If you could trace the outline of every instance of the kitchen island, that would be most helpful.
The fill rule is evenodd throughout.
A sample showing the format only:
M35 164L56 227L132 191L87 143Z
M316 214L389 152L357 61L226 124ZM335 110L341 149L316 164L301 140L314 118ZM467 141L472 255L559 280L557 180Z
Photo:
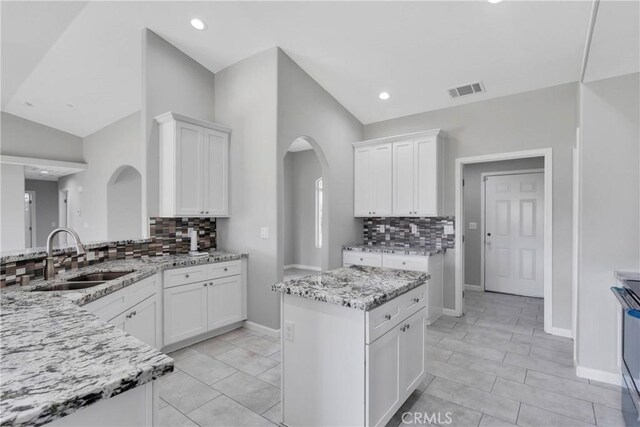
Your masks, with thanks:
M375 267L351 266L273 285L272 289L281 294L282 372L282 422L288 426L359 425L384 426L425 377L424 342L426 300L429 275L425 273Z

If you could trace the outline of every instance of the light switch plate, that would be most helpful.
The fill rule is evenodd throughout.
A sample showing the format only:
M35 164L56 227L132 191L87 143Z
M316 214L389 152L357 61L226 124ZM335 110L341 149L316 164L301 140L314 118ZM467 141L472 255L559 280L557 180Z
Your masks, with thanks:
M469 229L474 230L478 229L477 228L477 223L473 222L470 222L469 225Z
M268 239L269 237L269 231L268 227L261 227L260 232L260 238L264 239Z
M449 234L447 235L454 234L454 227L451 225L445 225L443 230L444 234Z

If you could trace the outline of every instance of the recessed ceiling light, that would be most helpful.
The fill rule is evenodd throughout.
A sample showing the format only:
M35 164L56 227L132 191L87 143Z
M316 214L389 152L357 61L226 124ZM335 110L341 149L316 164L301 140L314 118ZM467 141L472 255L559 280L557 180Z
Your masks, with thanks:
M193 27L198 30L204 30L206 29L206 25L202 20L197 18L193 18L190 22Z
M65 105L69 108L74 108L74 105L72 104L67 104Z
M382 92L379 94L379 98L382 100L388 100L390 97L389 93L385 92Z
M49 174L49 172L45 170L43 170L39 173L44 174Z
M489 3L494 4L500 3L503 0L488 0Z

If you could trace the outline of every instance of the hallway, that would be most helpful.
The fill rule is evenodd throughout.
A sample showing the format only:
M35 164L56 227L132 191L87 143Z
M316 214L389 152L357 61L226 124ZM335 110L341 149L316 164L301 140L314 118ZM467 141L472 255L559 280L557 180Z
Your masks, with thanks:
M494 293L466 292L466 314L461 318L443 316L428 328L426 338L427 378L387 425L395 427L400 424L421 424L418 419L439 413L442 425L469 426L582 426L586 425L623 426L621 406L631 403L628 395L618 387L578 378L573 369L573 340L546 334L543 330L543 299ZM446 412L450 412L452 422L447 424Z

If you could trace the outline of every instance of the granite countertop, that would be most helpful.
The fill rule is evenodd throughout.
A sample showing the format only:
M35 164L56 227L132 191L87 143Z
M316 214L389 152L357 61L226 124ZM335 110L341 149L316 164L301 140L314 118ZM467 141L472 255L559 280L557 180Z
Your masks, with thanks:
M369 245L362 243L355 243L351 244L343 245L343 250L358 252L362 252L383 253L403 255L425 256L434 255L440 253L444 253L446 250L442 248L430 247L397 247L382 245Z
M614 274L617 280L622 281L629 280L636 281L640 281L640 272L622 271L615 271Z
M318 274L274 284L272 290L278 292L342 306L367 311L379 306L405 292L422 285L430 278L430 274L386 268L358 266L354 265Z
M173 370L173 360L160 352L81 308L85 304L163 270L188 266L244 258L246 254L234 254L218 251L202 257L180 255L107 262L63 273L54 281L39 280L26 287L14 286L2 289L0 295L0 425L21 425L38 426L70 414L83 407L147 383ZM99 271L121 271L136 270L122 277L92 288L75 291L40 292L41 287L83 274Z

